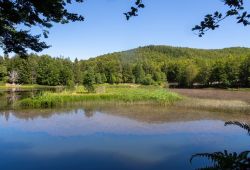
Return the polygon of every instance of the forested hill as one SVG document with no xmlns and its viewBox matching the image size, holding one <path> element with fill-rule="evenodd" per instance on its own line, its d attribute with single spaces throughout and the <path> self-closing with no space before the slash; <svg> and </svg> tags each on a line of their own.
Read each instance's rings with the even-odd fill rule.
<svg viewBox="0 0 250 170">
<path fill-rule="evenodd" d="M 50 85 L 70 85 L 86 83 L 96 84 L 109 83 L 134 83 L 147 85 L 162 84 L 169 82 L 177 83 L 182 87 L 192 87 L 196 84 L 208 87 L 212 86 L 229 87 L 250 87 L 250 48 L 230 48 L 214 50 L 209 50 L 184 48 L 165 46 L 146 46 L 126 51 L 113 53 L 100 56 L 86 60 L 80 60 L 70 61 L 70 59 L 60 58 L 54 58 L 47 55 L 40 56 L 33 54 L 26 58 L 20 58 L 18 55 L 12 58 L 4 57 L 0 57 L 0 82 L 5 83 L 33 84 Z"/>
<path fill-rule="evenodd" d="M 175 47 L 159 45 L 157 46 L 151 45 L 149 46 L 141 47 L 125 51 L 102 55 L 91 59 L 89 60 L 100 60 L 104 58 L 117 59 L 127 62 L 131 62 L 145 60 L 162 61 L 170 59 L 185 58 L 207 58 L 205 59 L 214 58 L 227 57 L 231 55 L 234 56 L 243 56 L 250 55 L 250 48 L 239 47 L 235 47 L 220 49 L 199 49 L 191 48 L 179 47 Z"/>
</svg>

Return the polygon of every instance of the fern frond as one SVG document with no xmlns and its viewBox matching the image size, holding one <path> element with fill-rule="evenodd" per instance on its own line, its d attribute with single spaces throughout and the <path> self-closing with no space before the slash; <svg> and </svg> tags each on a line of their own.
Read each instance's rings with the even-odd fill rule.
<svg viewBox="0 0 250 170">
<path fill-rule="evenodd" d="M 212 161 L 213 165 L 214 163 L 213 167 L 208 167 L 197 169 L 198 170 L 205 170 L 209 169 L 226 170 L 239 170 L 243 169 L 246 170 L 250 170 L 250 159 L 249 157 L 250 151 L 245 151 L 238 154 L 236 152 L 230 153 L 226 150 L 223 152 L 205 153 L 196 154 L 191 157 L 190 161 L 192 164 L 193 159 L 197 157 L 202 157 Z"/>
<path fill-rule="evenodd" d="M 225 126 L 231 125 L 235 125 L 241 128 L 242 128 L 247 131 L 248 135 L 250 135 L 250 125 L 248 124 L 236 121 L 227 121 L 229 122 L 225 122 Z"/>
</svg>

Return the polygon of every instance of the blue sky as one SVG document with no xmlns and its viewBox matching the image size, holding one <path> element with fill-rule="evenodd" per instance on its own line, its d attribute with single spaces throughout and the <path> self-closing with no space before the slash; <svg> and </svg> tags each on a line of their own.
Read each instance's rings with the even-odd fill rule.
<svg viewBox="0 0 250 170">
<path fill-rule="evenodd" d="M 49 38 L 44 41 L 53 46 L 39 54 L 48 54 L 54 56 L 61 56 L 82 59 L 86 59 L 110 52 L 125 50 L 151 44 L 160 45 L 165 45 L 189 47 L 200 48 L 220 48 L 238 46 L 250 47 L 250 27 L 243 27 L 242 25 L 236 24 L 235 19 L 231 19 L 224 21 L 219 30 L 209 32 L 201 39 L 191 31 L 192 27 L 200 22 L 205 14 L 218 10 L 225 11 L 225 7 L 221 0 L 143 0 L 147 7 L 139 12 L 139 16 L 131 19 L 130 21 L 126 21 L 123 15 L 129 8 L 133 0 L 86 0 L 81 4 L 74 3 L 73 5 L 68 6 L 69 10 L 82 14 L 87 19 L 83 22 L 72 23 L 65 25 L 55 25 L 50 31 Z M 34 33 L 40 33 L 40 30 L 33 30 Z M 246 5 L 250 6 L 249 1 Z"/>
</svg>

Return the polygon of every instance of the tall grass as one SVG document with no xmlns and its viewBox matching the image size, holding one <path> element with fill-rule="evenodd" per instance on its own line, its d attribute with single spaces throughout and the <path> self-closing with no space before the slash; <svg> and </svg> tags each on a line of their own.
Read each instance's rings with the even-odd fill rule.
<svg viewBox="0 0 250 170">
<path fill-rule="evenodd" d="M 55 88 L 53 89 L 59 88 L 63 88 L 63 86 L 48 86 L 44 85 L 32 84 L 18 85 L 19 84 L 14 85 L 10 84 L 1 84 L 1 81 L 0 83 L 0 90 L 13 89 L 11 88 L 24 89 L 28 90 L 33 89 L 44 89 L 48 88 L 51 89 Z"/>
<path fill-rule="evenodd" d="M 165 105 L 170 104 L 183 98 L 177 94 L 160 87 L 131 86 L 107 85 L 105 87 L 105 92 L 101 93 L 87 93 L 82 90 L 77 89 L 73 91 L 65 91 L 60 93 L 56 93 L 46 92 L 40 95 L 33 98 L 29 98 L 19 101 L 16 105 L 17 107 L 28 108 L 50 108 L 58 106 L 62 106 L 66 104 L 80 102 L 101 102 L 124 103 L 152 103 Z"/>
<path fill-rule="evenodd" d="M 187 98 L 183 100 L 174 104 L 174 106 L 178 107 L 196 109 L 202 110 L 217 111 L 221 111 L 231 113 L 231 112 L 250 113 L 250 107 L 249 103 L 245 102 L 246 101 L 235 100 L 209 99 Z"/>
</svg>

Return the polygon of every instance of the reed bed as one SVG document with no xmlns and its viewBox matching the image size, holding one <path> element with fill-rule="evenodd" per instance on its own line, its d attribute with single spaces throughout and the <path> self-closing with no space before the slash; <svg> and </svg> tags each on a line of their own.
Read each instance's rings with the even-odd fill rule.
<svg viewBox="0 0 250 170">
<path fill-rule="evenodd" d="M 185 108 L 199 109 L 203 110 L 218 111 L 229 112 L 227 113 L 234 112 L 239 112 L 250 113 L 250 105 L 249 103 L 245 101 L 235 100 L 230 100 L 214 99 L 210 99 L 192 98 L 185 98 L 185 99 L 181 101 L 174 104 L 175 106 Z"/>
<path fill-rule="evenodd" d="M 229 90 L 223 89 L 171 89 L 171 91 L 175 92 L 184 96 L 186 96 L 192 98 L 205 99 L 220 100 L 222 101 L 227 100 L 232 101 L 230 100 L 238 101 L 242 101 L 246 102 L 250 104 L 250 91 L 247 90 L 249 89 L 227 89 Z"/>
<path fill-rule="evenodd" d="M 100 93 L 87 93 L 83 90 L 78 88 L 73 91 L 65 91 L 58 93 L 46 92 L 37 97 L 23 99 L 16 103 L 16 107 L 27 108 L 50 108 L 54 107 L 63 106 L 71 103 L 88 102 L 101 103 L 99 102 L 118 103 L 136 103 L 145 104 L 149 103 L 156 104 L 167 105 L 175 102 L 182 99 L 182 97 L 175 93 L 161 87 L 156 87 L 148 86 L 150 87 L 140 86 L 132 86 L 106 85 L 104 92 Z"/>
</svg>

